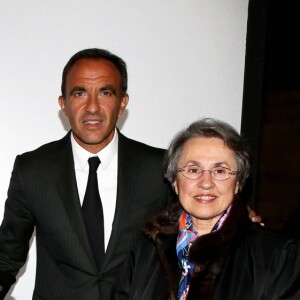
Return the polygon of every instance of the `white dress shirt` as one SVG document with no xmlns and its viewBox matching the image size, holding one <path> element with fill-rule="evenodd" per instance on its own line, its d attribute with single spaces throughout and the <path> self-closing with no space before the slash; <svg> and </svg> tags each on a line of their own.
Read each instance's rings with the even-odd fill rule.
<svg viewBox="0 0 300 300">
<path fill-rule="evenodd" d="M 118 148 L 118 134 L 116 129 L 114 135 L 114 136 L 111 142 L 103 149 L 99 153 L 95 154 L 89 152 L 80 146 L 73 137 L 73 132 L 71 135 L 71 141 L 73 153 L 75 170 L 78 192 L 81 205 L 82 205 L 87 184 L 89 170 L 88 159 L 93 156 L 98 156 L 101 162 L 97 170 L 98 186 L 103 208 L 104 220 L 104 227 L 105 249 L 107 248 L 112 229 L 112 225 L 114 217 L 116 204 L 117 184 Z"/>
</svg>

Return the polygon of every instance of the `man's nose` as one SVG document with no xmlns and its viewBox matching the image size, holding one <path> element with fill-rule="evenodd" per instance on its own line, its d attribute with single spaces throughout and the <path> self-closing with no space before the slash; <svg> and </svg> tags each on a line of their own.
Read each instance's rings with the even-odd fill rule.
<svg viewBox="0 0 300 300">
<path fill-rule="evenodd" d="M 94 113 L 100 110 L 100 105 L 99 100 L 97 96 L 97 95 L 92 94 L 90 95 L 89 95 L 87 100 L 86 107 L 86 111 L 93 113 Z"/>
</svg>

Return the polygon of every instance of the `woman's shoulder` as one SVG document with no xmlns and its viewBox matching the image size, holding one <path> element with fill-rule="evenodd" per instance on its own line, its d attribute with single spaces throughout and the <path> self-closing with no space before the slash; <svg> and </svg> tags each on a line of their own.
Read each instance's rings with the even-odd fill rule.
<svg viewBox="0 0 300 300">
<path fill-rule="evenodd" d="M 245 234 L 245 238 L 244 240 L 248 247 L 254 251 L 261 251 L 262 253 L 266 253 L 266 255 L 277 253 L 281 253 L 285 255 L 294 255 L 300 257 L 300 241 L 289 237 L 285 235 L 278 231 L 276 231 L 267 227 L 262 226 L 258 224 L 251 224 L 249 230 Z"/>
<path fill-rule="evenodd" d="M 223 261 L 223 271 L 219 281 L 218 293 L 219 297 L 215 299 L 287 299 L 291 300 L 300 299 L 300 289 L 299 285 L 300 271 L 300 246 L 299 241 L 287 237 L 277 232 L 257 224 L 251 224 L 248 230 L 244 232 L 231 252 Z M 231 281 L 227 279 L 239 278 L 239 281 L 233 280 Z"/>
</svg>

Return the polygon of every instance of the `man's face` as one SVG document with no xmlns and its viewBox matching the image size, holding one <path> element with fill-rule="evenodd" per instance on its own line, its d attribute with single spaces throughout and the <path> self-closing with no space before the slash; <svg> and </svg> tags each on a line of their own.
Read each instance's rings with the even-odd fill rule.
<svg viewBox="0 0 300 300">
<path fill-rule="evenodd" d="M 121 84 L 121 75 L 115 66 L 110 62 L 104 59 L 79 59 L 71 68 L 66 79 L 66 88 L 65 97 L 59 96 L 59 103 L 65 116 L 67 116 L 76 141 L 89 152 L 96 153 L 108 145 L 114 135 L 114 131 L 118 117 L 122 115 L 128 103 L 128 95 L 122 93 Z"/>
</svg>

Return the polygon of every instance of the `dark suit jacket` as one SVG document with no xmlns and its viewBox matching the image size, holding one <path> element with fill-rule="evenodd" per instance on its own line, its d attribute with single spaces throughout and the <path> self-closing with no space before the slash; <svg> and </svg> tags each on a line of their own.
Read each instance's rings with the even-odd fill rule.
<svg viewBox="0 0 300 300">
<path fill-rule="evenodd" d="M 146 218 L 165 207 L 173 195 L 169 186 L 163 179 L 162 170 L 162 161 L 164 150 L 151 147 L 129 139 L 119 133 L 118 174 L 118 183 L 116 209 L 111 235 L 104 261 L 100 273 L 97 269 L 90 246 L 81 212 L 81 208 L 77 188 L 70 137 L 70 132 L 63 139 L 42 146 L 34 151 L 23 154 L 17 157 L 14 165 L 6 202 L 4 217 L 0 230 L 0 284 L 5 294 L 15 279 L 17 273 L 24 263 L 27 257 L 29 241 L 36 227 L 37 261 L 36 279 L 33 299 L 68 299 L 72 300 L 109 299 L 112 286 L 118 273 L 120 267 L 128 254 L 132 250 L 140 235 L 140 228 Z"/>
</svg>

